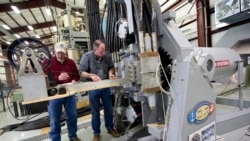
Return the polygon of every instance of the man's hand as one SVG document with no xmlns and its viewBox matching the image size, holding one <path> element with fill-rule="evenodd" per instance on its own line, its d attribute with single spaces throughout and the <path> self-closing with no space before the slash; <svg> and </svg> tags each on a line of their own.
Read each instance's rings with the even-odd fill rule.
<svg viewBox="0 0 250 141">
<path fill-rule="evenodd" d="M 97 75 L 91 75 L 90 77 L 94 82 L 101 81 L 101 78 Z"/>
<path fill-rule="evenodd" d="M 60 74 L 58 78 L 58 80 L 63 81 L 63 80 L 67 80 L 69 77 L 68 73 L 64 72 Z"/>
</svg>

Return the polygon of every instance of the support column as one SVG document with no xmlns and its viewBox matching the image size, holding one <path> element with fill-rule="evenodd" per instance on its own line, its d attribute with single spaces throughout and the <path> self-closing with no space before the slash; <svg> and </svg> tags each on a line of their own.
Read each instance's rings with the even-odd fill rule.
<svg viewBox="0 0 250 141">
<path fill-rule="evenodd" d="M 16 80 L 15 71 L 11 66 L 9 63 L 10 62 L 4 62 L 5 71 L 6 75 L 6 82 L 7 86 L 11 86 L 16 83 Z M 7 58 L 7 51 L 8 45 L 1 45 L 2 49 L 2 55 Z"/>
<path fill-rule="evenodd" d="M 200 47 L 211 47 L 211 30 L 210 13 L 209 4 L 209 0 L 199 0 L 196 2 L 197 12 L 197 27 L 198 45 Z"/>
</svg>

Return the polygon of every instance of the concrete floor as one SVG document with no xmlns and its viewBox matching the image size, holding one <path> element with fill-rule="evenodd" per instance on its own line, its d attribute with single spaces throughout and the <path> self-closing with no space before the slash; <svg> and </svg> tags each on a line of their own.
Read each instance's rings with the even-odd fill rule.
<svg viewBox="0 0 250 141">
<path fill-rule="evenodd" d="M 250 137 L 249 134 L 250 136 L 250 131 L 248 130 L 250 126 L 250 125 L 246 125 L 248 126 L 245 126 L 236 130 L 235 130 L 231 132 L 229 132 L 225 134 L 219 135 L 224 138 L 224 141 L 250 141 Z"/>
<path fill-rule="evenodd" d="M 243 124 L 246 125 L 242 127 L 232 131 L 219 135 L 219 136 L 224 138 L 224 141 L 250 141 L 250 136 L 247 135 L 250 133 L 249 127 L 250 129 L 250 120 L 249 118 L 248 124 Z M 217 121 L 218 122 L 222 120 L 222 121 L 230 116 L 235 115 L 234 113 L 238 113 L 236 112 L 240 111 L 239 108 L 235 107 L 222 105 L 218 104 L 216 104 L 217 109 L 216 113 L 216 117 Z M 242 110 L 250 113 L 250 108 L 246 108 Z M 240 115 L 239 117 L 241 117 Z M 227 128 L 226 126 L 225 128 Z M 233 124 L 232 125 L 233 127 Z"/>
<path fill-rule="evenodd" d="M 45 128 L 43 129 L 33 130 L 29 131 L 25 131 L 19 132 L 21 131 L 15 131 L 7 132 L 0 136 L 0 141 L 50 141 L 47 134 L 46 134 L 49 130 L 49 128 Z M 246 125 L 246 126 L 225 134 L 219 135 L 220 136 L 224 138 L 224 141 L 250 141 L 250 134 L 249 129 L 250 125 Z M 79 118 L 78 121 L 78 129 L 77 134 L 79 138 L 83 141 L 91 141 L 92 139 L 92 129 L 90 125 L 90 116 L 84 116 L 86 117 Z M 113 138 L 111 135 L 107 134 L 104 124 L 102 124 L 101 129 L 102 133 L 101 134 L 101 141 L 127 141 L 129 135 L 125 135 L 118 138 Z M 67 131 L 67 127 L 63 125 L 62 130 L 62 141 L 68 141 Z M 223 112 L 228 111 L 229 107 L 227 110 L 222 110 L 225 109 L 225 105 L 221 111 L 222 106 L 219 106 L 218 111 L 219 111 Z"/>
<path fill-rule="evenodd" d="M 250 129 L 249 131 L 250 125 L 246 124 L 242 128 L 238 128 L 237 130 L 230 131 L 232 132 L 225 133 L 221 135 L 220 136 L 224 138 L 225 141 L 250 141 Z M 232 106 L 219 104 L 216 104 L 217 111 L 216 112 L 216 118 L 218 123 L 219 121 L 217 120 L 222 120 L 227 118 L 231 116 L 232 117 L 237 115 L 241 111 L 239 108 L 239 107 Z M 222 84 L 216 84 L 214 85 L 214 89 L 217 94 L 220 94 L 232 89 L 237 88 L 237 83 L 230 82 L 232 83 Z M 243 92 L 243 99 L 247 101 L 250 101 L 250 88 L 244 88 L 242 92 Z M 239 97 L 239 91 L 235 91 L 233 92 L 225 93 L 225 95 L 224 96 L 229 98 L 238 99 Z M 247 112 L 245 113 L 250 113 L 250 107 L 247 107 L 242 110 L 242 113 Z M 250 123 L 250 119 L 249 118 L 248 123 Z"/>
<path fill-rule="evenodd" d="M 46 128 L 42 129 L 27 131 L 22 131 L 24 132 L 15 131 L 7 132 L 2 135 L 0 135 L 0 141 L 47 141 L 51 140 L 48 137 L 47 133 L 49 130 L 49 128 Z M 250 141 L 250 134 L 249 129 L 250 125 L 248 124 L 243 127 L 233 131 L 224 134 L 218 135 L 225 139 L 223 140 L 225 141 Z M 93 136 L 92 131 L 92 129 L 90 125 L 90 115 L 88 116 L 82 117 L 78 119 L 78 129 L 77 134 L 79 138 L 83 141 L 91 141 Z M 118 138 L 113 138 L 111 135 L 107 134 L 107 132 L 104 126 L 103 122 L 102 121 L 101 134 L 101 140 L 104 141 L 127 141 L 131 134 L 128 134 Z M 21 121 L 15 120 L 10 114 L 7 110 L 6 112 L 1 111 L 0 114 L 0 128 L 6 125 L 23 122 Z M 221 115 L 225 116 L 230 113 L 238 111 L 240 109 L 237 107 L 235 107 L 217 104 L 216 106 L 217 110 L 217 116 L 221 116 Z M 62 126 L 62 141 L 68 141 L 66 126 Z M 245 100 L 246 99 L 250 99 L 250 89 L 248 88 L 243 91 Z M 229 97 L 233 97 L 237 98 L 238 97 L 237 92 L 234 93 L 227 96 Z M 35 118 L 37 118 L 42 117 L 47 115 L 47 113 L 44 113 L 39 116 Z M 244 110 L 250 110 L 249 108 L 245 108 Z M 225 88 L 219 87 L 223 90 Z M 1 107 L 2 103 L 0 103 Z"/>
<path fill-rule="evenodd" d="M 50 141 L 47 134 L 49 130 L 49 128 L 42 128 L 44 129 L 40 129 L 28 131 L 15 131 L 7 132 L 2 135 L 0 135 L 0 141 Z M 86 116 L 85 116 L 78 119 L 78 129 L 77 134 L 79 138 L 83 141 L 91 141 L 93 137 L 93 134 L 92 129 L 90 125 L 90 115 Z M 122 136 L 118 138 L 114 138 L 110 135 L 107 132 L 103 122 L 102 121 L 101 128 L 101 141 L 127 141 L 129 134 L 125 135 Z M 65 125 L 63 126 L 62 127 L 62 133 L 61 137 L 62 141 L 68 141 L 67 128 L 67 126 Z M 139 128 L 141 127 L 136 127 Z"/>
</svg>

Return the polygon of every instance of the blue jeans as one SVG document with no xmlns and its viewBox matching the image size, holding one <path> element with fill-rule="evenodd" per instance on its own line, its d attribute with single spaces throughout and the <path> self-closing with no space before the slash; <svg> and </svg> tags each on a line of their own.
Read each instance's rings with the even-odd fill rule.
<svg viewBox="0 0 250 141">
<path fill-rule="evenodd" d="M 104 110 L 104 114 L 105 126 L 108 131 L 112 129 L 113 127 L 113 118 L 112 105 L 111 92 L 109 88 L 104 88 L 106 89 L 101 89 L 97 90 L 89 91 L 89 97 L 90 105 L 92 116 L 92 128 L 94 132 L 94 135 L 99 135 L 101 131 L 100 130 L 100 122 L 101 124 L 100 118 L 100 114 L 101 100 Z"/>
<path fill-rule="evenodd" d="M 68 137 L 71 138 L 69 139 L 77 137 L 76 133 L 77 131 L 77 121 L 76 102 L 76 96 L 74 95 L 71 96 L 59 99 L 51 100 L 49 102 L 48 109 L 50 121 L 50 130 L 49 135 L 52 141 L 61 141 L 61 135 L 60 137 L 61 129 L 61 123 L 62 107 L 63 105 L 66 112 L 66 117 L 68 133 Z"/>
</svg>

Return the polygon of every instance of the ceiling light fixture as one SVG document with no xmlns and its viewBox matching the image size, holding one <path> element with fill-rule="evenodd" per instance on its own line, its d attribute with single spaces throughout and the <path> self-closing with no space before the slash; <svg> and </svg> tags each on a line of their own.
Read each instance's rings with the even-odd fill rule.
<svg viewBox="0 0 250 141">
<path fill-rule="evenodd" d="M 40 36 L 39 35 L 35 35 L 36 38 L 40 38 Z"/>
<path fill-rule="evenodd" d="M 48 16 L 51 16 L 52 15 L 51 10 L 51 9 L 47 7 L 45 10 Z"/>
<path fill-rule="evenodd" d="M 24 41 L 25 44 L 29 44 L 29 42 L 28 41 Z"/>
<path fill-rule="evenodd" d="M 55 26 L 52 27 L 53 31 L 57 31 L 57 27 Z"/>
<path fill-rule="evenodd" d="M 12 5 L 11 7 L 14 12 L 18 14 L 20 14 L 20 11 L 16 6 Z"/>
<path fill-rule="evenodd" d="M 27 26 L 29 30 L 34 30 L 32 26 L 29 25 Z"/>
<path fill-rule="evenodd" d="M 7 44 L 12 44 L 8 41 L 6 41 Z"/>
<path fill-rule="evenodd" d="M 17 34 L 15 34 L 13 35 L 17 38 L 21 38 L 21 36 Z"/>
<path fill-rule="evenodd" d="M 3 26 L 2 24 L 2 27 L 8 30 L 10 30 L 10 27 L 4 24 Z"/>
</svg>

